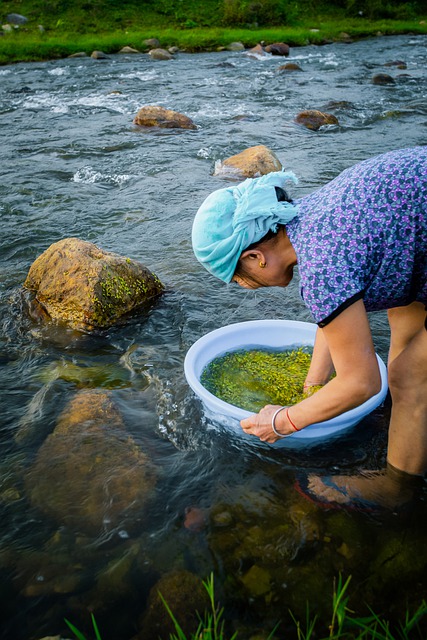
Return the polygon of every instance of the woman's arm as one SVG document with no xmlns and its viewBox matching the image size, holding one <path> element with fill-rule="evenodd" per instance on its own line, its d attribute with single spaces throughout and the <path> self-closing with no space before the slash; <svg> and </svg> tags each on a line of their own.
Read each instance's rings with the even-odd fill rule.
<svg viewBox="0 0 427 640">
<path fill-rule="evenodd" d="M 367 314 L 362 300 L 358 300 L 340 314 L 325 327 L 317 331 L 323 336 L 337 375 L 317 392 L 289 409 L 289 415 L 296 428 L 301 429 L 313 423 L 327 420 L 363 403 L 369 398 L 379 392 L 381 385 L 381 380 L 373 343 Z M 269 405 L 256 414 L 240 422 L 245 432 L 258 436 L 261 440 L 272 443 L 279 438 L 272 432 L 271 419 L 278 406 Z M 286 411 L 282 411 L 276 417 L 275 424 L 277 431 L 282 434 L 289 434 L 294 432 Z"/>
<path fill-rule="evenodd" d="M 334 367 L 328 346 L 322 330 L 318 329 L 316 332 L 315 340 L 311 362 L 304 384 L 304 391 L 308 391 L 310 387 L 323 386 L 330 380 L 331 376 L 334 371 Z"/>
</svg>

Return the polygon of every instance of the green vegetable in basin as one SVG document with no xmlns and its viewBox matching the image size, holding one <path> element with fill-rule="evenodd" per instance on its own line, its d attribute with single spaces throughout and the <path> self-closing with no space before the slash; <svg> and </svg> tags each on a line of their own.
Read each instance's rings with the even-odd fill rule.
<svg viewBox="0 0 427 640">
<path fill-rule="evenodd" d="M 310 364 L 312 349 L 305 347 L 300 347 L 288 350 L 275 351 L 258 348 L 247 350 L 240 350 L 229 352 L 212 360 L 204 369 L 199 380 L 207 390 L 225 402 L 249 411 L 258 412 L 265 404 L 291 405 L 301 401 L 305 396 L 303 386 Z M 310 393 L 315 389 L 311 388 Z"/>
</svg>

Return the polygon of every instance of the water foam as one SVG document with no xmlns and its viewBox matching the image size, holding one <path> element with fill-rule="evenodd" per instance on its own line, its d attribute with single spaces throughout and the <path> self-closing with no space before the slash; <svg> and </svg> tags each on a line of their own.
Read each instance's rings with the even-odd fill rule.
<svg viewBox="0 0 427 640">
<path fill-rule="evenodd" d="M 134 176 L 127 174 L 113 174 L 103 173 L 94 169 L 92 166 L 85 166 L 76 171 L 71 180 L 72 182 L 87 184 L 106 184 L 120 187 L 129 182 Z"/>
</svg>

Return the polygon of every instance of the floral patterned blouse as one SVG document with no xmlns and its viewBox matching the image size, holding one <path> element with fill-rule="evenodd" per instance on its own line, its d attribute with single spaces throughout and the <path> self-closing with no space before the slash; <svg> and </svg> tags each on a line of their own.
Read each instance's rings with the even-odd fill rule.
<svg viewBox="0 0 427 640">
<path fill-rule="evenodd" d="M 427 145 L 385 153 L 350 167 L 320 189 L 295 201 L 299 208 L 299 215 L 286 225 L 288 235 L 297 255 L 301 295 L 319 326 L 324 326 L 356 300 L 362 298 L 368 311 L 387 309 L 417 301 L 427 304 Z"/>
</svg>

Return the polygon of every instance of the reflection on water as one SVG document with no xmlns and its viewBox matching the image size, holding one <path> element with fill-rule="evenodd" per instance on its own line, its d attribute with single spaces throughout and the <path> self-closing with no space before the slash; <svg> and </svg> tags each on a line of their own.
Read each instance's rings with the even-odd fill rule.
<svg viewBox="0 0 427 640">
<path fill-rule="evenodd" d="M 90 635 L 90 612 L 94 611 L 104 638 L 168 638 L 167 622 L 154 601 L 159 583 L 184 620 L 195 605 L 192 575 L 201 580 L 212 572 L 230 624 L 244 638 L 273 629 L 279 621 L 278 638 L 295 629 L 287 610 L 304 619 L 307 598 L 327 630 L 334 577 L 352 575 L 350 606 L 359 613 L 367 613 L 367 603 L 393 620 L 402 619 L 407 604 L 412 610 L 426 595 L 425 494 L 405 512 L 327 510 L 302 496 L 309 472 L 353 473 L 384 467 L 389 403 L 366 418 L 345 438 L 304 451 L 278 450 L 245 441 L 207 416 L 185 382 L 182 363 L 189 346 L 203 334 L 227 323 L 264 318 L 311 319 L 298 294 L 297 275 L 286 291 L 241 291 L 214 281 L 193 259 L 189 233 L 195 209 L 209 192 L 225 184 L 213 171 L 216 162 L 256 144 L 266 144 L 301 180 L 293 195 L 302 195 L 325 183 L 351 164 L 387 150 L 425 143 L 427 38 L 406 36 L 292 49 L 290 57 L 303 69 L 297 74 L 278 73 L 280 58 L 255 59 L 243 53 L 179 54 L 174 62 L 153 62 L 146 56 L 112 56 L 106 61 L 74 59 L 15 65 L 1 69 L 0 112 L 2 170 L 0 210 L 2 220 L 0 294 L 2 331 L 0 335 L 1 405 L 0 563 L 3 639 L 18 640 L 67 633 L 64 616 Z M 34 259 L 54 242 L 71 235 L 141 261 L 164 281 L 168 291 L 150 311 L 94 337 L 61 327 L 39 324 L 29 317 L 21 286 Z M 199 126 L 196 131 L 138 130 L 131 121 L 143 104 L 158 104 L 187 114 Z M 312 132 L 293 124 L 294 115 L 306 108 L 326 109 L 338 117 L 339 125 Z M 374 313 L 370 317 L 377 352 L 387 359 L 388 329 L 384 313 Z M 394 85 L 372 85 L 373 74 L 385 71 L 394 77 Z M 405 60 L 407 70 L 383 66 L 393 60 Z"/>
</svg>

